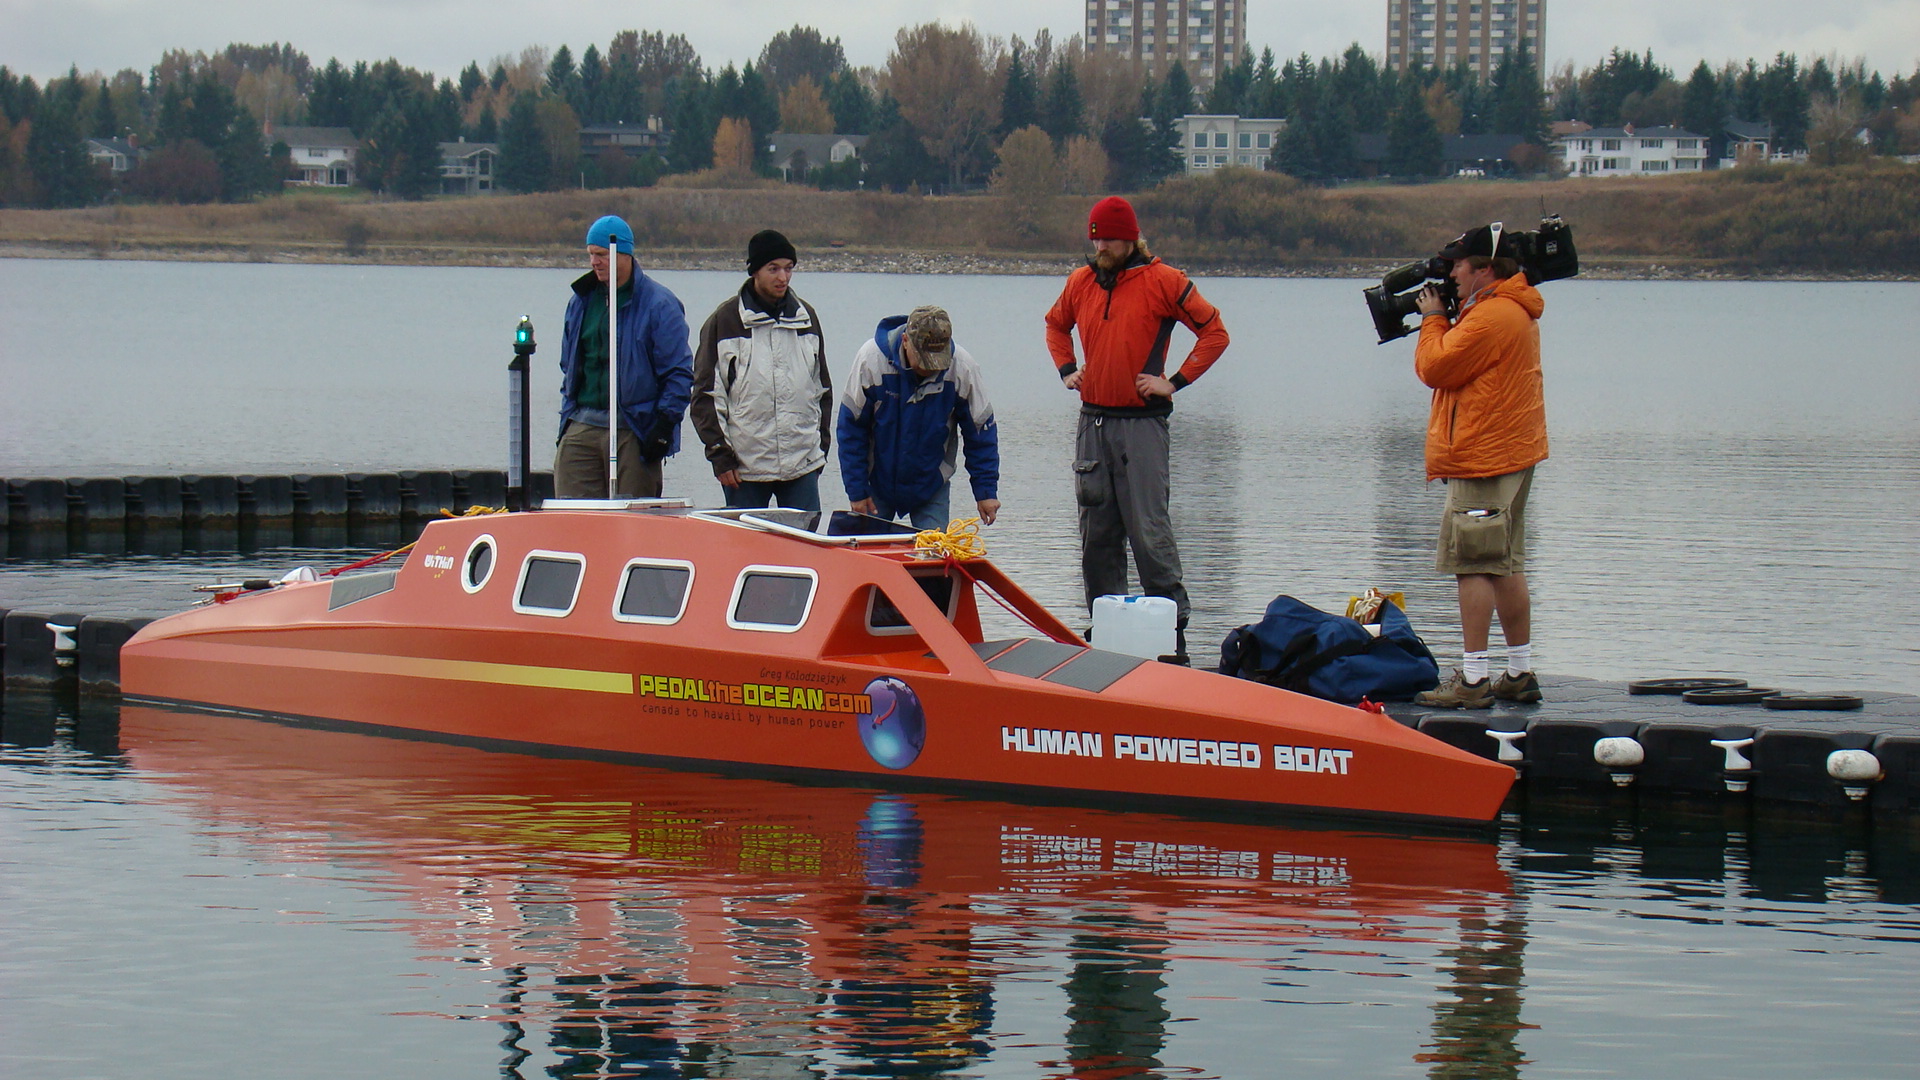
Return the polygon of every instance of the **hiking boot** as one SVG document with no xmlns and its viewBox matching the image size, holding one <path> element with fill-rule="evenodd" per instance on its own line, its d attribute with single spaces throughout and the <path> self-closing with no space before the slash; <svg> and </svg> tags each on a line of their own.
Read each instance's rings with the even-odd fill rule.
<svg viewBox="0 0 1920 1080">
<path fill-rule="evenodd" d="M 1416 696 L 1413 702 L 1417 705 L 1436 708 L 1489 709 L 1495 702 L 1491 680 L 1483 679 L 1475 683 L 1466 682 L 1462 669 L 1457 669 L 1434 690 L 1425 692 Z"/>
<path fill-rule="evenodd" d="M 1538 703 L 1544 699 L 1534 672 L 1528 671 L 1516 677 L 1503 672 L 1492 680 L 1492 695 L 1499 700 L 1520 703 Z"/>
</svg>

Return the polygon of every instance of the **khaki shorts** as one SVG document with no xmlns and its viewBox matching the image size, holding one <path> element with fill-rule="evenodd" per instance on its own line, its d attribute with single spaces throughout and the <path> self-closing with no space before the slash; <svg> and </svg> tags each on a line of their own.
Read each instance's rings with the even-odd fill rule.
<svg viewBox="0 0 1920 1080">
<path fill-rule="evenodd" d="M 1534 466 L 1517 472 L 1489 478 L 1451 479 L 1447 482 L 1447 502 L 1443 514 L 1437 548 L 1436 567 L 1440 572 L 1457 575 L 1479 574 L 1504 576 L 1525 570 L 1525 506 L 1533 477 Z"/>
</svg>

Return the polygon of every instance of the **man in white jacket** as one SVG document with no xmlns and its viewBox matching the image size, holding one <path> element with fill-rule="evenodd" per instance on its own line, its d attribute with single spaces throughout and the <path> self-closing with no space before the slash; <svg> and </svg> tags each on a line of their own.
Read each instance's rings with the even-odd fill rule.
<svg viewBox="0 0 1920 1080">
<path fill-rule="evenodd" d="M 721 304 L 704 323 L 694 361 L 693 397 L 689 411 L 729 507 L 750 508 L 768 506 L 820 510 L 818 483 L 830 445 L 832 389 L 817 312 L 790 288 L 798 253 L 780 232 L 764 229 L 748 242 L 748 278 L 737 294 Z"/>
</svg>

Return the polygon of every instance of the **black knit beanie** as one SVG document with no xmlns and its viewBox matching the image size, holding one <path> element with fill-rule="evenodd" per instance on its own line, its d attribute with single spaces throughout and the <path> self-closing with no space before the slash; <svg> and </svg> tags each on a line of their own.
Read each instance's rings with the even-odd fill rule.
<svg viewBox="0 0 1920 1080">
<path fill-rule="evenodd" d="M 747 258 L 747 270 L 751 275 L 768 263 L 778 259 L 788 259 L 797 262 L 797 252 L 791 242 L 780 232 L 768 228 L 756 234 L 749 240 Z"/>
</svg>

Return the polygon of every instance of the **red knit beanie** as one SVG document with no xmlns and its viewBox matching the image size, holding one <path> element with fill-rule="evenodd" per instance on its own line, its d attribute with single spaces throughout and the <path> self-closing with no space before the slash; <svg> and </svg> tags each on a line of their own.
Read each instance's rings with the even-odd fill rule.
<svg viewBox="0 0 1920 1080">
<path fill-rule="evenodd" d="M 1138 241 L 1140 233 L 1134 210 L 1128 202 L 1120 197 L 1115 196 L 1102 199 L 1093 206 L 1089 219 L 1089 238 L 1093 240 L 1115 240 Z"/>
</svg>

